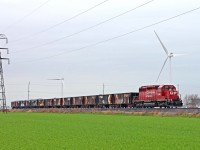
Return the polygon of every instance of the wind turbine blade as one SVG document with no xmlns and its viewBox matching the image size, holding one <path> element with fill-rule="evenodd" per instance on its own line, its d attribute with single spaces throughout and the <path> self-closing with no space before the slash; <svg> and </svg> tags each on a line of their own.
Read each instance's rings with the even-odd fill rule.
<svg viewBox="0 0 200 150">
<path fill-rule="evenodd" d="M 168 55 L 168 52 L 165 46 L 164 45 L 156 32 L 157 31 L 154 31 L 159 41 L 167 55 Z"/>
<path fill-rule="evenodd" d="M 174 57 L 178 56 L 182 56 L 187 54 L 173 54 Z"/>
<path fill-rule="evenodd" d="M 156 81 L 157 82 L 160 76 L 165 65 L 169 57 L 167 57 L 166 60 L 165 60 L 160 72 Z"/>
</svg>

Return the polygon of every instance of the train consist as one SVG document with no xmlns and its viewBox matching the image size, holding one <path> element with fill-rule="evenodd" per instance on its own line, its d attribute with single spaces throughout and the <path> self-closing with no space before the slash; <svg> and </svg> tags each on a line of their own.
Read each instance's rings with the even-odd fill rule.
<svg viewBox="0 0 200 150">
<path fill-rule="evenodd" d="M 175 107 L 181 107 L 183 104 L 181 99 L 179 96 L 179 94 L 174 85 L 152 85 L 148 86 L 143 86 L 139 88 L 139 92 L 135 92 L 119 93 L 113 94 L 97 95 L 85 96 L 71 97 L 61 98 L 41 99 L 25 100 L 15 101 L 11 102 L 11 107 L 14 109 L 36 108 L 109 108 L 113 107 L 118 108 L 123 107 L 127 107 L 131 108 L 135 107 L 139 108 L 150 107 L 150 108 L 157 107 L 168 107 L 166 108 Z"/>
</svg>

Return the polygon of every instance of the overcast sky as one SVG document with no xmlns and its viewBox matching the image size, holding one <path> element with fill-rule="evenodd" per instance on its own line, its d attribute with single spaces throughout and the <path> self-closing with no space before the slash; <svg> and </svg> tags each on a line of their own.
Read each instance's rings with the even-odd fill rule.
<svg viewBox="0 0 200 150">
<path fill-rule="evenodd" d="M 169 84 L 169 63 L 168 61 L 157 83 L 156 80 L 166 58 L 167 57 L 158 40 L 154 33 L 156 31 L 169 52 L 177 53 L 186 55 L 172 58 L 172 82 L 176 87 L 178 84 L 183 98 L 187 94 L 200 94 L 200 45 L 199 41 L 200 37 L 200 8 L 194 11 L 170 20 L 154 25 L 156 23 L 194 9 L 200 7 L 200 0 L 156 0 L 152 1 L 146 0 L 110 0 L 106 1 L 102 0 L 42 0 L 0 0 L 0 34 L 5 34 L 8 38 L 9 42 L 6 46 L 3 40 L 0 41 L 1 47 L 8 47 L 10 51 L 9 55 L 2 51 L 2 57 L 9 57 L 11 62 L 9 66 L 5 60 L 3 64 L 7 103 L 9 106 L 11 101 L 27 99 L 28 84 L 30 80 L 30 99 L 61 97 L 61 82 L 47 79 L 64 78 L 64 97 L 72 96 L 102 94 L 102 84 L 105 83 L 105 93 L 136 92 L 140 86 L 144 85 L 159 84 Z M 127 33 L 131 33 L 124 36 L 118 37 Z"/>
</svg>

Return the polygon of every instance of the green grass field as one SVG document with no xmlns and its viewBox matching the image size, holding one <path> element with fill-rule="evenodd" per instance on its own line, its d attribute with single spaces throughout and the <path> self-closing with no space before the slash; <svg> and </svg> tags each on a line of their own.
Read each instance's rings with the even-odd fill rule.
<svg viewBox="0 0 200 150">
<path fill-rule="evenodd" d="M 186 149 L 191 150 L 196 149 L 200 150 L 200 118 L 172 117 L 137 116 L 125 115 L 114 115 L 92 114 L 67 114 L 45 113 L 10 113 L 6 114 L 0 113 L 0 149 L 5 150 L 41 150 L 48 149 L 46 150 L 79 149 L 85 149 L 83 150 L 92 149 L 106 149 L 110 150 L 123 149 L 168 149 L 172 150 L 177 149 L 181 150 Z"/>
</svg>

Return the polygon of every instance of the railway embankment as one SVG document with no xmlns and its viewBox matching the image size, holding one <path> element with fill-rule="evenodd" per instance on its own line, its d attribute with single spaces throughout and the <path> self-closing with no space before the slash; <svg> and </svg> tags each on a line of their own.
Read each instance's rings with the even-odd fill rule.
<svg viewBox="0 0 200 150">
<path fill-rule="evenodd" d="M 70 113 L 90 113 L 109 114 L 119 114 L 136 115 L 146 115 L 165 116 L 177 116 L 200 117 L 200 109 L 198 108 L 89 108 L 91 109 L 87 108 L 39 108 L 41 109 L 36 108 L 34 109 L 12 109 L 8 111 L 11 112 L 33 112 L 38 113 L 36 112 L 43 113 Z"/>
</svg>

